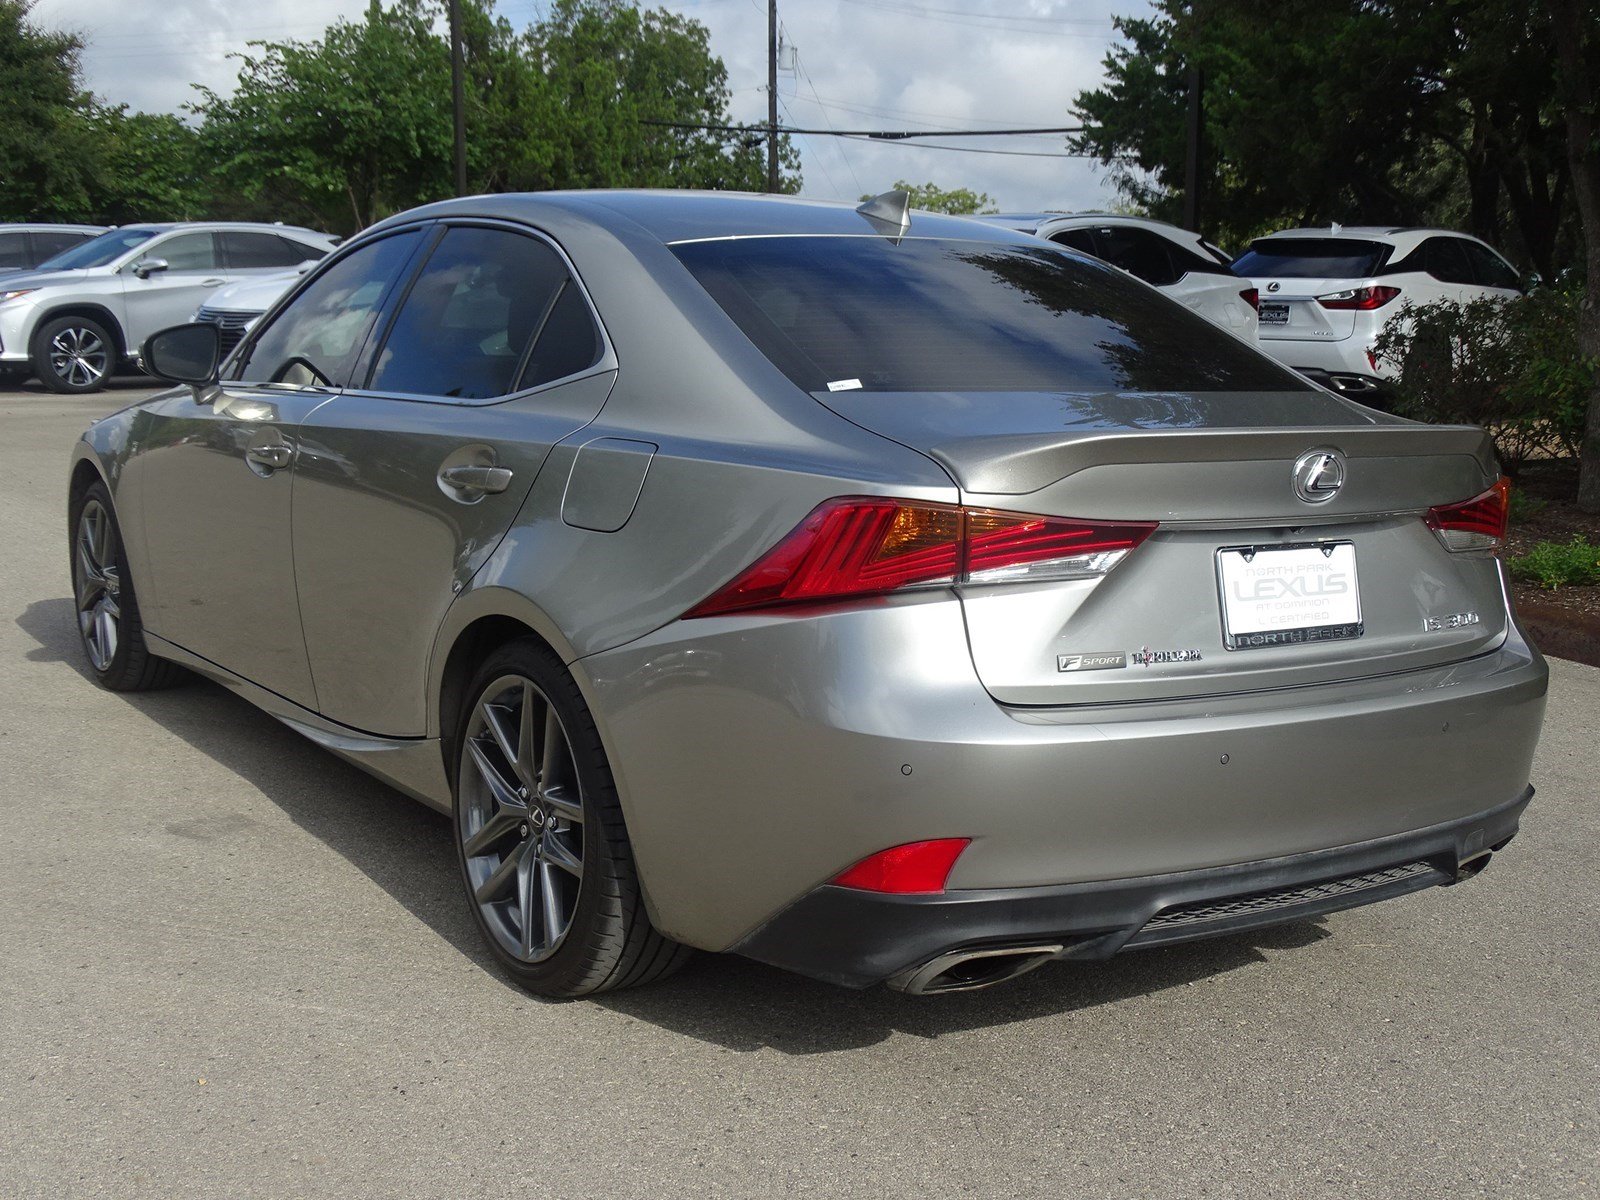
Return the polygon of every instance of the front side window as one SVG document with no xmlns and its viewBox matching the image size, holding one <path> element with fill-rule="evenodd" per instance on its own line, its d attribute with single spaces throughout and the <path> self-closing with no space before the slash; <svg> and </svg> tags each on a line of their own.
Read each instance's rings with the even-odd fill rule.
<svg viewBox="0 0 1600 1200">
<path fill-rule="evenodd" d="M 1051 240 L 1084 254 L 1094 257 L 1098 257 L 1097 248 L 1092 230 L 1086 229 L 1075 229 L 1065 231 L 1052 235 Z"/>
<path fill-rule="evenodd" d="M 414 252 L 420 235 L 412 229 L 363 245 L 335 263 L 311 283 L 257 336 L 235 377 L 246 383 L 329 387 L 344 386 L 370 332 L 383 300 Z"/>
<path fill-rule="evenodd" d="M 165 260 L 169 272 L 213 271 L 219 267 L 213 235 L 209 232 L 181 234 L 151 246 L 141 258 Z"/>
<path fill-rule="evenodd" d="M 405 297 L 373 369 L 369 390 L 455 399 L 489 399 L 577 372 L 596 361 L 598 344 L 587 307 L 556 251 L 539 239 L 500 229 L 455 226 L 447 231 Z"/>
<path fill-rule="evenodd" d="M 1191 312 L 1103 265 L 1085 261 L 1051 246 L 909 238 L 898 244 L 879 237 L 788 237 L 706 241 L 674 245 L 675 254 L 758 348 L 804 390 L 1109 392 L 1122 391 L 1290 391 L 1308 387 L 1295 376 Z"/>
<path fill-rule="evenodd" d="M 1486 247 L 1475 242 L 1463 242 L 1464 248 L 1472 268 L 1475 281 L 1479 285 L 1498 289 L 1521 290 L 1521 280 L 1515 271 L 1495 253 Z"/>
</svg>

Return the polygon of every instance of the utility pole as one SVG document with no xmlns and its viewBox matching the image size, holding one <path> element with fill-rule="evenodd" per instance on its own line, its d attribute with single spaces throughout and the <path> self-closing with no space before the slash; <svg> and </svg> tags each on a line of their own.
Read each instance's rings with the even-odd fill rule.
<svg viewBox="0 0 1600 1200">
<path fill-rule="evenodd" d="M 778 131 L 777 53 L 778 41 L 777 6 L 776 0 L 768 0 L 768 119 L 766 192 L 776 194 L 779 190 L 778 155 Z"/>
<path fill-rule="evenodd" d="M 1184 184 L 1183 220 L 1184 228 L 1201 233 L 1201 172 L 1203 113 L 1203 75 L 1198 65 L 1189 65 L 1187 72 L 1188 99 L 1186 121 L 1186 150 Z"/>
<path fill-rule="evenodd" d="M 451 58 L 451 79 L 454 133 L 454 167 L 456 196 L 467 194 L 465 114 L 464 107 L 464 51 L 462 43 L 460 0 L 449 0 L 448 11 Z"/>
</svg>

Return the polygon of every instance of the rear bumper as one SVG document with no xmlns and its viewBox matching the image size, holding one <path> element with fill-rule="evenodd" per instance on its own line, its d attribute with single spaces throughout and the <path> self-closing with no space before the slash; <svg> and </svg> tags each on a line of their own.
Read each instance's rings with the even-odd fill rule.
<svg viewBox="0 0 1600 1200">
<path fill-rule="evenodd" d="M 976 677 L 958 600 L 909 597 L 821 615 L 725 617 L 675 623 L 633 643 L 574 663 L 607 747 L 652 919 L 667 936 L 712 951 L 741 946 L 852 863 L 885 847 L 928 838 L 971 838 L 947 885 L 962 894 L 1013 893 L 1036 899 L 1056 889 L 1220 870 L 1354 846 L 1474 818 L 1524 791 L 1544 710 L 1547 668 L 1513 624 L 1499 647 L 1469 660 L 1385 676 L 1244 694 L 1073 708 L 1012 708 L 996 704 Z"/>
<path fill-rule="evenodd" d="M 843 986 L 864 987 L 883 982 L 952 951 L 1050 943 L 1063 946 L 1059 959 L 1102 960 L 1122 951 L 1229 934 L 1368 904 L 1472 876 L 1513 837 L 1534 789 L 1530 787 L 1515 799 L 1483 812 L 1400 835 L 1297 855 L 1201 870 L 1055 887 L 954 891 L 932 896 L 890 896 L 825 885 L 813 891 L 737 944 L 736 953 Z"/>
</svg>

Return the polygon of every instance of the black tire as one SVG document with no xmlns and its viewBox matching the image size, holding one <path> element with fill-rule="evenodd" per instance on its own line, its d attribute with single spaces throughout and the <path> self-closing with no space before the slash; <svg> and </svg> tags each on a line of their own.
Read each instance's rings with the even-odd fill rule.
<svg viewBox="0 0 1600 1200">
<path fill-rule="evenodd" d="M 96 482 L 74 496 L 69 507 L 69 555 L 75 615 L 81 641 L 93 675 L 103 686 L 114 691 L 145 691 L 169 687 L 186 679 L 189 673 L 179 665 L 151 654 L 146 644 L 135 589 L 109 493 L 103 483 Z M 85 556 L 86 514 L 102 514 L 105 523 L 103 549 Z M 110 653 L 105 653 L 104 626 L 96 623 L 107 620 L 111 623 Z M 101 606 L 108 597 L 116 613 Z M 114 577 L 101 568 L 107 565 L 115 566 Z"/>
<path fill-rule="evenodd" d="M 86 317 L 68 316 L 47 321 L 36 330 L 30 348 L 31 370 L 47 389 L 61 394 L 85 394 L 102 390 L 116 370 L 120 357 L 118 343 L 102 323 Z"/>
<path fill-rule="evenodd" d="M 455 844 L 470 913 L 499 964 L 516 983 L 542 997 L 569 998 L 653 983 L 676 971 L 693 951 L 659 934 L 648 919 L 614 781 L 593 719 L 579 690 L 558 658 L 543 644 L 529 637 L 510 643 L 491 653 L 473 677 L 454 737 Z M 540 924 L 552 893 L 542 889 L 538 902 L 518 893 L 524 869 L 513 858 L 526 858 L 528 874 L 544 881 L 541 870 L 562 881 L 567 898 L 556 906 L 570 921 L 536 961 L 529 960 L 530 903 L 538 903 Z M 576 845 L 582 870 L 555 871 L 543 847 L 558 836 L 566 846 Z M 486 707 L 504 714 L 506 734 L 518 737 L 509 755 L 487 726 Z M 559 770 L 550 766 L 551 712 L 570 756 Z M 502 832 L 469 857 L 468 839 L 480 842 L 491 823 Z M 499 899 L 480 901 L 479 893 L 503 877 Z M 520 807 L 500 801 L 521 782 Z M 557 775 L 574 776 L 579 795 L 573 798 L 571 784 L 556 786 Z M 500 791 L 488 782 L 487 770 L 495 771 Z M 520 706 L 512 680 L 523 681 Z M 523 714 L 539 703 L 531 720 Z M 535 739 L 535 724 L 545 731 Z"/>
</svg>

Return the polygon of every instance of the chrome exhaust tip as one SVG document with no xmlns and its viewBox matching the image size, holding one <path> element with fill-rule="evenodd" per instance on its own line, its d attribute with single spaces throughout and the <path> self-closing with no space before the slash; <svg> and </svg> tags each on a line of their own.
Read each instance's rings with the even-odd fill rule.
<svg viewBox="0 0 1600 1200">
<path fill-rule="evenodd" d="M 1363 393 L 1375 391 L 1378 385 L 1372 380 L 1365 377 L 1353 375 L 1330 375 L 1330 381 L 1336 390 L 1346 393 Z"/>
<path fill-rule="evenodd" d="M 1060 944 L 1038 945 L 955 951 L 940 955 L 919 966 L 900 973 L 886 981 L 890 988 L 912 995 L 927 995 L 976 990 L 1015 978 L 1057 957 L 1065 948 Z"/>
</svg>

